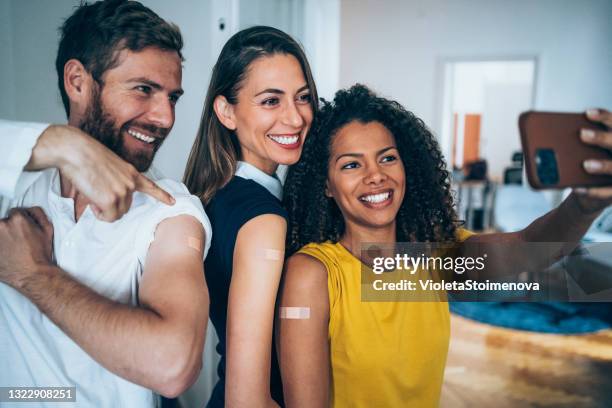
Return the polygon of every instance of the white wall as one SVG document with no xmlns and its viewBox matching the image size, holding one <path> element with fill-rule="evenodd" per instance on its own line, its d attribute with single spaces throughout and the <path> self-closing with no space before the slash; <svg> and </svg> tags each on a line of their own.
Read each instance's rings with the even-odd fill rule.
<svg viewBox="0 0 612 408">
<path fill-rule="evenodd" d="M 69 14 L 75 3 L 75 0 L 59 0 L 52 2 L 41 0 L 17 1 L 11 0 L 2 2 L 4 7 L 8 8 L 9 21 L 6 27 L 9 31 L 8 36 L 12 41 L 8 45 L 10 57 L 7 61 L 2 63 L 3 67 L 2 84 L 8 84 L 14 86 L 10 99 L 2 97 L 3 103 L 10 103 L 12 108 L 1 113 L 10 119 L 41 121 L 65 122 L 65 116 L 57 86 L 57 77 L 55 73 L 54 64 L 58 41 L 57 29 L 65 16 Z"/>
<path fill-rule="evenodd" d="M 333 100 L 333 96 L 338 88 L 339 78 L 340 40 L 340 0 L 304 0 L 304 21 L 302 41 L 317 87 L 318 95 L 328 100 Z"/>
<path fill-rule="evenodd" d="M 14 106 L 13 101 L 14 97 L 13 74 L 12 37 L 11 2 L 0 2 L 0 89 L 3 89 L 2 93 L 5 97 L 0 98 L 0 117 L 10 117 L 14 116 Z"/>
<path fill-rule="evenodd" d="M 176 24 L 180 27 L 184 40 L 183 54 L 185 58 L 183 73 L 183 86 L 185 93 L 177 105 L 175 125 L 169 138 L 162 146 L 155 159 L 155 165 L 167 176 L 178 180 L 182 178 L 184 167 L 198 128 L 204 100 L 214 61 L 211 55 L 211 31 L 213 27 L 210 20 L 210 1 L 196 0 L 181 0 L 179 8 L 177 2 L 171 2 L 163 0 L 146 0 L 142 2 L 159 14 L 163 18 Z"/>
<path fill-rule="evenodd" d="M 530 106 L 532 91 L 531 86 L 522 84 L 490 84 L 485 87 L 484 94 L 484 109 L 482 113 L 480 148 L 480 156 L 486 159 L 488 164 L 488 178 L 502 182 L 504 169 L 512 164 L 511 157 L 512 153 L 522 150 L 517 123 L 518 116 Z"/>
<path fill-rule="evenodd" d="M 443 66 L 442 61 L 461 58 L 484 59 L 507 57 L 537 56 L 535 109 L 574 111 L 593 106 L 612 107 L 612 48 L 609 43 L 612 36 L 612 2 L 608 0 L 408 0 L 342 0 L 341 9 L 340 70 L 340 86 L 345 87 L 360 82 L 371 86 L 382 94 L 396 99 L 425 120 L 438 134 L 441 126 Z"/>
<path fill-rule="evenodd" d="M 239 29 L 247 28 L 256 25 L 264 25 L 273 26 L 288 33 L 294 37 L 301 38 L 302 32 L 302 20 L 298 17 L 302 14 L 303 0 L 239 0 Z"/>
</svg>

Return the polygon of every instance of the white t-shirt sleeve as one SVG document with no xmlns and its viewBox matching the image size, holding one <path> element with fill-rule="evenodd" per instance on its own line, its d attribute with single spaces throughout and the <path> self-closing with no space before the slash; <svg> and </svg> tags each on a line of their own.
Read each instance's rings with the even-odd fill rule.
<svg viewBox="0 0 612 408">
<path fill-rule="evenodd" d="M 42 132 L 50 125 L 46 124 L 8 121 L 0 119 L 0 195 L 9 198 L 13 198 L 26 189 L 29 184 L 35 180 L 32 173 L 23 172 L 23 169 L 30 159 L 32 150 Z"/>
<path fill-rule="evenodd" d="M 190 194 L 185 186 L 181 183 L 167 179 L 155 182 L 162 188 L 172 195 L 176 201 L 175 205 L 169 206 L 160 202 L 157 202 L 145 221 L 139 226 L 139 230 L 137 235 L 138 239 L 136 246 L 139 262 L 144 265 L 150 244 L 154 241 L 157 226 L 165 219 L 181 215 L 190 215 L 197 219 L 203 226 L 205 233 L 205 242 L 203 256 L 203 261 L 206 256 L 211 245 L 212 233 L 212 228 L 209 219 L 204 210 L 200 200 L 196 197 Z"/>
</svg>

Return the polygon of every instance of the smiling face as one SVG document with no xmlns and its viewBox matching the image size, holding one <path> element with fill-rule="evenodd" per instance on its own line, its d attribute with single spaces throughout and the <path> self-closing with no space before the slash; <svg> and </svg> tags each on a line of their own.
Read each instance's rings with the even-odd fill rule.
<svg viewBox="0 0 612 408">
<path fill-rule="evenodd" d="M 119 56 L 119 65 L 105 72 L 102 78 L 103 85 L 94 87 L 89 105 L 80 124 L 82 129 L 96 138 L 140 171 L 146 171 L 150 166 L 156 152 L 172 128 L 175 118 L 175 105 L 182 93 L 181 84 L 181 59 L 175 51 L 167 51 L 152 47 L 148 47 L 138 52 L 122 50 Z"/>
<path fill-rule="evenodd" d="M 376 228 L 387 227 L 393 225 L 404 197 L 405 189 L 405 171 L 393 136 L 389 130 L 379 122 L 370 122 L 366 124 L 357 121 L 353 121 L 338 130 L 332 141 L 326 194 L 334 199 L 343 214 L 347 229 L 354 225 Z"/>
<path fill-rule="evenodd" d="M 228 105 L 228 119 L 223 123 L 236 133 L 241 147 L 242 159 L 269 174 L 273 174 L 279 164 L 293 164 L 299 160 L 303 144 L 313 118 L 313 113 L 308 86 L 299 62 L 292 54 L 277 54 L 259 58 L 251 63 L 237 96 L 237 104 Z"/>
</svg>

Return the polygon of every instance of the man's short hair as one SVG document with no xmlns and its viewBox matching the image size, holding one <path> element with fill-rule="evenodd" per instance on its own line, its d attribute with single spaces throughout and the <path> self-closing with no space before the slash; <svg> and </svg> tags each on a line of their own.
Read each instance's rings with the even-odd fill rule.
<svg viewBox="0 0 612 408">
<path fill-rule="evenodd" d="M 82 3 L 71 16 L 67 18 L 60 28 L 61 36 L 56 62 L 56 69 L 58 76 L 58 82 L 63 104 L 68 117 L 70 113 L 69 100 L 64 87 L 64 66 L 69 59 L 78 59 L 98 83 L 102 84 L 102 76 L 104 72 L 115 67 L 118 63 L 118 56 L 120 51 L 126 49 L 133 51 L 139 51 L 147 47 L 156 47 L 163 50 L 175 51 L 183 61 L 181 52 L 183 41 L 179 28 L 175 25 L 164 20 L 151 10 L 137 1 L 119 0 L 102 0 L 92 4 Z"/>
</svg>

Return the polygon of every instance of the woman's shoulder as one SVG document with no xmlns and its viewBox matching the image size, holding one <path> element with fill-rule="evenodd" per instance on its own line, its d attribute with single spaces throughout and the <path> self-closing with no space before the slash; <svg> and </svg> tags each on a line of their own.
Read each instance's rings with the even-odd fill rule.
<svg viewBox="0 0 612 408">
<path fill-rule="evenodd" d="M 336 303 L 339 295 L 342 291 L 341 277 L 348 261 L 342 251 L 340 244 L 327 241 L 320 243 L 311 243 L 304 246 L 287 260 L 285 268 L 285 278 L 288 282 L 292 282 L 291 286 L 296 290 L 306 292 L 315 288 L 320 291 L 327 286 L 328 300 L 330 311 Z"/>
<path fill-rule="evenodd" d="M 281 202 L 262 186 L 254 181 L 235 176 L 221 189 L 217 192 L 205 210 L 213 217 L 216 215 L 226 220 L 235 217 L 242 219 L 250 219 L 262 214 L 274 214 L 279 215 L 286 219 L 287 215 L 286 211 L 282 206 Z"/>
<path fill-rule="evenodd" d="M 329 253 L 333 253 L 336 251 L 335 248 L 337 244 L 330 241 L 325 241 L 323 242 L 312 242 L 305 245 L 300 249 L 299 249 L 297 253 L 307 253 L 315 251 L 319 251 Z"/>
<path fill-rule="evenodd" d="M 297 252 L 289 257 L 286 261 L 286 265 L 285 266 L 287 270 L 311 270 L 326 271 L 325 264 L 317 257 L 307 252 Z"/>
<path fill-rule="evenodd" d="M 227 184 L 217 191 L 211 201 L 211 202 L 232 200 L 237 198 L 242 199 L 250 199 L 266 200 L 271 199 L 271 201 L 278 200 L 261 185 L 252 180 L 243 178 L 238 176 L 233 176 Z"/>
<path fill-rule="evenodd" d="M 327 270 L 331 272 L 332 270 L 337 268 L 343 261 L 343 254 L 339 247 L 340 244 L 329 241 L 318 243 L 310 243 L 302 247 L 294 256 L 301 255 L 309 258 L 325 266 Z"/>
<path fill-rule="evenodd" d="M 326 264 L 319 259 L 307 253 L 297 252 L 288 258 L 285 263 L 284 270 L 284 289 L 298 293 L 307 293 L 314 289 L 321 289 L 327 287 L 328 281 L 328 270 Z"/>
</svg>

